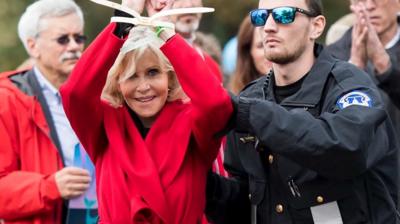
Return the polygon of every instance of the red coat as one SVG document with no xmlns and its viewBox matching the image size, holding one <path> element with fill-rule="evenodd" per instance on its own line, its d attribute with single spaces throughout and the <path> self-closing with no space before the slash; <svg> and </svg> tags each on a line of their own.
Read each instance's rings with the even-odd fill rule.
<svg viewBox="0 0 400 224">
<path fill-rule="evenodd" d="M 171 62 L 186 93 L 192 100 L 188 103 L 177 101 L 165 104 L 144 141 L 140 135 L 126 107 L 116 109 L 101 101 L 100 96 L 107 74 L 124 42 L 112 34 L 115 25 L 110 25 L 100 34 L 83 55 L 68 81 L 61 89 L 64 107 L 73 128 L 94 162 L 96 168 L 100 223 L 140 223 L 195 224 L 201 220 L 205 201 L 205 187 L 206 175 L 216 156 L 221 141 L 213 135 L 224 128 L 233 110 L 229 96 L 220 83 L 210 72 L 200 55 L 178 35 L 170 39 L 161 49 Z"/>
<path fill-rule="evenodd" d="M 212 73 L 216 76 L 220 83 L 223 83 L 223 75 L 219 65 L 213 58 L 204 52 L 201 52 L 204 58 L 205 64 L 207 64 L 207 65 Z"/>
<path fill-rule="evenodd" d="M 19 72 L 8 72 L 0 74 L 0 186 L 0 218 L 5 220 L 5 223 L 36 224 L 50 224 L 61 223 L 61 206 L 62 201 L 55 182 L 54 173 L 58 170 L 62 168 L 61 158 L 57 150 L 50 137 L 50 132 L 39 102 L 32 96 L 27 95 L 21 91 L 11 82 L 9 78 Z"/>
</svg>

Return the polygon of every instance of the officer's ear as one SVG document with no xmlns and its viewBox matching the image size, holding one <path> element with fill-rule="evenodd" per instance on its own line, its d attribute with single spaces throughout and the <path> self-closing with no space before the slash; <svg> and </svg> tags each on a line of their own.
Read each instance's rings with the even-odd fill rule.
<svg viewBox="0 0 400 224">
<path fill-rule="evenodd" d="M 311 19 L 310 35 L 310 39 L 312 40 L 315 40 L 319 38 L 322 34 L 326 25 L 326 20 L 324 16 L 323 15 L 319 15 L 319 16 L 309 18 Z"/>
</svg>

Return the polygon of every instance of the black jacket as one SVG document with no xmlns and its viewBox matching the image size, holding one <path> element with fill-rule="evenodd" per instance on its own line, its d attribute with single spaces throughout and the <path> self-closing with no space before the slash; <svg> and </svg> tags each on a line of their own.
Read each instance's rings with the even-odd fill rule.
<svg viewBox="0 0 400 224">
<path fill-rule="evenodd" d="M 320 47 L 316 47 L 317 60 L 309 73 L 305 78 L 299 91 L 277 105 L 273 92 L 274 76 L 264 77 L 250 84 L 240 95 L 238 110 L 237 129 L 247 130 L 247 133 L 233 133 L 229 135 L 225 157 L 226 168 L 232 175 L 232 179 L 226 179 L 210 174 L 207 189 L 207 213 L 210 218 L 218 223 L 250 223 L 249 202 L 251 202 L 253 223 L 266 224 L 308 224 L 313 223 L 310 207 L 337 201 L 344 224 L 361 223 L 379 224 L 400 223 L 397 212 L 398 190 L 398 172 L 397 143 L 393 128 L 382 103 L 378 90 L 366 74 L 349 63 L 336 60 Z M 219 206 L 219 213 L 211 212 L 211 208 Z M 351 96 L 345 95 L 352 92 Z"/>
<path fill-rule="evenodd" d="M 368 62 L 366 69 L 366 71 L 377 86 L 378 86 L 386 108 L 392 121 L 398 137 L 400 137 L 400 40 L 394 46 L 386 50 L 390 57 L 391 63 L 390 67 L 384 74 L 378 75 L 375 70 L 371 62 Z M 327 50 L 336 58 L 347 61 L 350 59 L 350 54 L 352 42 L 352 29 L 349 29 L 343 36 L 343 37 L 336 42 L 328 46 Z"/>
</svg>

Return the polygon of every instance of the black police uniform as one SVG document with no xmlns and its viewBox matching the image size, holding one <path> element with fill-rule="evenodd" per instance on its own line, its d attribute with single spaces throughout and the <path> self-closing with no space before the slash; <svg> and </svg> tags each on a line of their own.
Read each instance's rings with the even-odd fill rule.
<svg viewBox="0 0 400 224">
<path fill-rule="evenodd" d="M 232 175 L 232 179 L 226 179 L 210 174 L 208 178 L 206 211 L 209 218 L 219 223 L 250 223 L 250 214 L 247 213 L 250 199 L 252 223 L 267 224 L 311 224 L 318 217 L 311 211 L 329 205 L 336 205 L 340 217 L 344 224 L 360 223 L 383 224 L 399 223 L 399 216 L 397 212 L 398 190 L 398 174 L 397 141 L 391 124 L 383 105 L 377 89 L 367 74 L 348 63 L 333 58 L 317 44 L 315 48 L 316 61 L 310 72 L 304 79 L 300 89 L 294 94 L 284 99 L 279 105 L 275 102 L 273 73 L 268 77 L 264 77 L 250 84 L 240 95 L 237 108 L 236 129 L 242 130 L 229 135 L 225 158 L 225 167 Z"/>
</svg>

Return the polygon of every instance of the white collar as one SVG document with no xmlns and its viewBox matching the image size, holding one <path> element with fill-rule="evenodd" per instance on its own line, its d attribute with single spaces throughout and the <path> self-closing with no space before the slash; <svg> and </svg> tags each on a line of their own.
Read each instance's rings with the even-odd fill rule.
<svg viewBox="0 0 400 224">
<path fill-rule="evenodd" d="M 392 39 L 392 40 L 388 42 L 385 46 L 385 49 L 389 49 L 393 47 L 400 39 L 400 27 L 397 27 L 397 31 L 395 35 Z"/>
<path fill-rule="evenodd" d="M 34 74 L 35 74 L 37 79 L 39 83 L 42 88 L 46 88 L 51 91 L 54 95 L 58 95 L 58 91 L 59 92 L 56 87 L 47 80 L 39 69 L 35 66 L 34 67 Z"/>
</svg>

